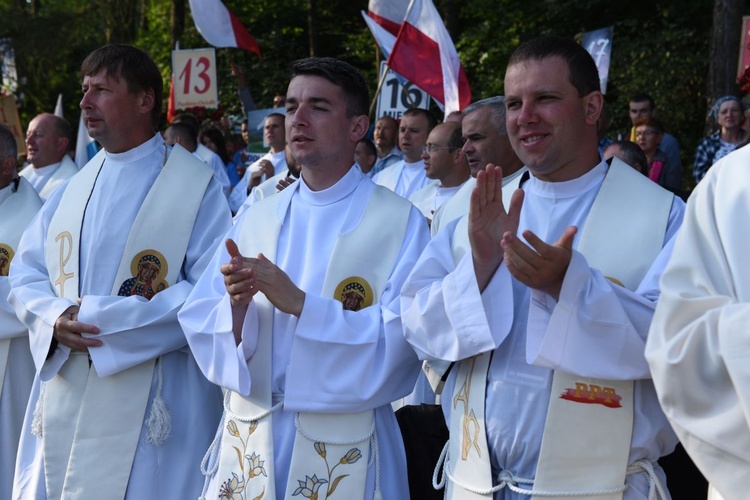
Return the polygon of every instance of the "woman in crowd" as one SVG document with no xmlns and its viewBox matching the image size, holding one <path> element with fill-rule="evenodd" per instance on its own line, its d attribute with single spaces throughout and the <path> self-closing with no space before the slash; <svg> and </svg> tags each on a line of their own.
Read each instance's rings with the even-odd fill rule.
<svg viewBox="0 0 750 500">
<path fill-rule="evenodd" d="M 648 177 L 661 186 L 675 193 L 681 189 L 682 173 L 679 165 L 670 163 L 664 153 L 659 147 L 663 138 L 665 130 L 661 122 L 653 118 L 643 118 L 636 121 L 635 126 L 635 134 L 636 142 L 643 151 L 647 159 L 648 165 Z"/>
<path fill-rule="evenodd" d="M 729 95 L 719 98 L 711 109 L 710 117 L 718 123 L 719 130 L 705 138 L 701 141 L 696 151 L 693 173 L 696 183 L 702 179 L 710 167 L 718 160 L 736 149 L 743 141 L 745 133 L 742 127 L 745 120 L 745 110 L 743 104 L 737 97 Z"/>
</svg>

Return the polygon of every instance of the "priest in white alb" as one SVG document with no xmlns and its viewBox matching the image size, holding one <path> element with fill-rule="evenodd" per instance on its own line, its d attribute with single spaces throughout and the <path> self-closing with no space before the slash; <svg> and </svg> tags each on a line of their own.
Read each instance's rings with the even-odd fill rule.
<svg viewBox="0 0 750 500">
<path fill-rule="evenodd" d="M 210 168 L 179 146 L 168 148 L 153 127 L 161 112 L 162 77 L 151 57 L 135 47 L 109 44 L 91 53 L 82 63 L 82 112 L 88 131 L 104 148 L 84 168 L 53 194 L 25 232 L 11 266 L 11 305 L 28 330 L 36 376 L 26 413 L 14 481 L 13 498 L 118 498 L 134 499 L 197 498 L 202 483 L 195 473 L 221 413 L 221 392 L 204 378 L 190 353 L 176 314 L 192 289 L 219 237 L 230 227 L 230 215 L 223 193 Z"/>
<path fill-rule="evenodd" d="M 71 128 L 68 122 L 61 117 L 47 113 L 43 113 L 32 119 L 28 126 L 25 142 L 28 165 L 20 172 L 21 176 L 26 178 L 44 201 L 63 183 L 78 172 L 77 166 L 67 153 L 71 137 Z"/>
<path fill-rule="evenodd" d="M 376 174 L 372 178 L 376 184 L 386 187 L 400 196 L 409 199 L 414 193 L 423 188 L 432 181 L 426 177 L 423 160 L 421 156 L 423 148 L 426 143 L 428 135 L 437 122 L 433 114 L 428 110 L 420 108 L 409 108 L 404 113 L 399 124 L 398 135 L 399 146 L 405 158 L 388 166 Z"/>
<path fill-rule="evenodd" d="M 0 124 L 0 220 L 0 444 L 0 498 L 11 498 L 17 448 L 21 432 L 25 409 L 30 393 L 35 370 L 29 347 L 28 329 L 18 320 L 8 301 L 10 286 L 8 275 L 10 264 L 17 250 L 22 233 L 41 207 L 43 203 L 30 183 L 23 178 L 16 176 L 17 150 L 16 138 L 6 126 Z"/>
<path fill-rule="evenodd" d="M 431 221 L 437 210 L 457 193 L 470 177 L 470 170 L 464 154 L 461 150 L 463 143 L 461 132 L 461 123 L 447 122 L 436 126 L 429 134 L 422 156 L 425 166 L 425 171 L 427 178 L 433 181 L 425 187 L 413 194 L 409 199 L 423 214 L 427 220 Z"/>
<path fill-rule="evenodd" d="M 349 64 L 330 58 L 311 58 L 295 62 L 286 100 L 286 131 L 293 156 L 301 166 L 301 179 L 281 192 L 253 203 L 234 225 L 180 312 L 180 320 L 200 367 L 210 380 L 226 389 L 224 417 L 201 470 L 206 477 L 203 498 L 290 498 L 294 496 L 339 499 L 408 498 L 405 452 L 390 402 L 411 392 L 419 369 L 418 359 L 403 337 L 398 299 L 400 287 L 430 236 L 424 218 L 408 201 L 373 183 L 353 162 L 354 148 L 367 131 L 368 90 L 361 74 Z"/>
<path fill-rule="evenodd" d="M 463 110 L 463 120 L 461 121 L 463 144 L 462 150 L 470 169 L 471 177 L 456 193 L 437 210 L 432 219 L 431 234 L 435 235 L 451 221 L 468 214 L 471 194 L 476 184 L 476 175 L 490 163 L 503 167 L 503 185 L 510 183 L 524 172 L 523 164 L 511 147 L 505 123 L 505 106 L 503 96 L 494 96 L 473 103 Z"/>
<path fill-rule="evenodd" d="M 649 336 L 646 353 L 662 407 L 690 457 L 709 482 L 712 489 L 709 498 L 731 500 L 747 498 L 750 487 L 750 430 L 748 392 L 750 385 L 747 357 L 750 316 L 750 269 L 747 264 L 748 233 L 744 228 L 750 209 L 750 195 L 748 191 L 750 148 L 746 146 L 724 157 L 709 170 L 689 198 L 684 223 L 675 243 L 673 254 L 661 280 L 661 295 Z"/>
<path fill-rule="evenodd" d="M 513 52 L 505 76 L 506 127 L 513 147 L 529 171 L 503 188 L 501 168 L 491 164 L 478 174 L 469 215 L 447 225 L 428 245 L 402 290 L 402 313 L 406 338 L 423 360 L 453 363 L 442 391 L 442 404 L 451 437 L 438 466 L 438 486 L 445 486 L 447 499 L 595 498 L 618 499 L 670 498 L 657 459 L 673 450 L 677 440 L 659 407 L 643 351 L 658 291 L 657 282 L 685 208 L 683 202 L 619 161 L 608 164 L 598 154 L 596 125 L 603 103 L 597 69 L 590 55 L 573 40 L 545 37 L 528 41 Z"/>
</svg>

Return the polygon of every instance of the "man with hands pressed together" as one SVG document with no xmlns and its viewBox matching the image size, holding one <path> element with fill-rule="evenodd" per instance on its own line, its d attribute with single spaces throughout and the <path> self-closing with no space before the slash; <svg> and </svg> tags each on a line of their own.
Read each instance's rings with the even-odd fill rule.
<svg viewBox="0 0 750 500">
<path fill-rule="evenodd" d="M 104 147 L 83 169 L 54 192 L 23 235 L 11 267 L 11 302 L 20 320 L 27 326 L 37 375 L 26 414 L 16 469 L 13 498 L 123 498 L 127 499 L 196 498 L 202 482 L 190 470 L 197 470 L 221 410 L 221 393 L 203 377 L 188 348 L 176 314 L 207 264 L 201 257 L 213 251 L 216 241 L 232 223 L 224 196 L 209 167 L 179 146 L 168 148 L 154 126 L 161 113 L 162 77 L 153 59 L 136 47 L 114 44 L 97 49 L 83 61 L 81 109 L 89 134 Z"/>
<path fill-rule="evenodd" d="M 505 76 L 506 123 L 512 147 L 529 171 L 503 188 L 501 168 L 491 164 L 478 174 L 469 215 L 446 226 L 428 245 L 402 290 L 402 311 L 406 338 L 422 360 L 455 362 L 448 375 L 441 400 L 451 436 L 440 465 L 449 498 L 517 499 L 532 495 L 579 497 L 605 491 L 595 498 L 647 498 L 649 490 L 664 491 L 664 477 L 655 460 L 673 449 L 676 439 L 658 405 L 643 354 L 645 339 L 658 292 L 657 281 L 683 213 L 683 203 L 622 163 L 601 161 L 597 148 L 596 124 L 603 104 L 595 64 L 586 51 L 571 40 L 542 37 L 525 43 L 512 54 Z M 470 245 L 463 244 L 455 235 L 459 224 L 466 224 Z"/>
<path fill-rule="evenodd" d="M 367 131 L 368 92 L 362 76 L 352 66 L 332 58 L 311 58 L 295 62 L 286 100 L 286 134 L 293 156 L 301 166 L 301 179 L 277 194 L 258 200 L 240 216 L 179 316 L 202 370 L 210 380 L 226 389 L 224 418 L 207 457 L 205 498 L 242 492 L 248 498 L 288 498 L 295 495 L 340 498 L 408 498 L 403 444 L 389 403 L 411 392 L 420 365 L 403 337 L 398 296 L 401 286 L 430 236 L 424 218 L 410 203 L 386 189 L 375 185 L 353 162 L 354 148 Z"/>
</svg>

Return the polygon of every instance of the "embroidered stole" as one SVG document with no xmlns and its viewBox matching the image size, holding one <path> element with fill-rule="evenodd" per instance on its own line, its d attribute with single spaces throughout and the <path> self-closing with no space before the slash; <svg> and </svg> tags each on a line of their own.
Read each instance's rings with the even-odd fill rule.
<svg viewBox="0 0 750 500">
<path fill-rule="evenodd" d="M 535 491 L 558 492 L 578 492 L 605 489 L 617 489 L 624 484 L 632 432 L 633 412 L 633 381 L 612 381 L 580 377 L 555 370 L 534 487 Z M 586 256 L 590 267 L 599 269 L 613 281 L 635 290 L 662 248 L 673 196 L 616 158 L 609 169 L 585 223 L 577 250 Z M 484 353 L 459 363 L 450 429 L 449 469 L 455 478 L 483 494 L 470 492 L 448 481 L 446 498 L 477 499 L 491 498 L 493 483 L 484 427 L 486 378 L 492 353 Z M 454 235 L 453 255 L 457 262 L 471 248 Z M 579 390 L 578 396 L 602 404 L 584 404 L 560 397 L 575 396 Z M 586 497 L 601 500 L 612 500 L 623 497 L 621 493 Z M 523 179 L 519 176 L 518 180 L 503 188 L 504 200 L 507 188 L 512 193 Z M 464 403 L 464 418 L 455 418 L 457 406 Z M 466 233 L 465 229 L 459 229 L 465 221 L 465 216 L 456 229 L 456 235 Z M 617 398 L 621 406 L 615 409 Z"/>
<path fill-rule="evenodd" d="M 147 406 L 155 364 L 152 360 L 107 377 L 98 377 L 86 353 L 72 351 L 69 359 L 46 385 L 43 394 L 42 441 L 48 498 L 78 498 L 98 495 L 104 483 L 111 498 L 124 498 Z M 131 228 L 111 293 L 117 295 L 139 294 L 147 298 L 177 281 L 204 192 L 213 174 L 204 163 L 179 146 L 175 146 L 141 206 Z M 80 239 L 86 207 L 105 159 L 105 152 L 101 151 L 71 180 L 51 221 L 46 240 L 46 260 L 52 285 L 57 295 L 75 300 L 79 297 L 80 261 Z M 141 275 L 150 269 L 156 275 L 147 286 Z"/>
<path fill-rule="evenodd" d="M 558 370 L 554 372 L 550 399 L 534 486 L 535 490 L 561 490 L 571 491 L 615 489 L 624 485 L 632 438 L 634 411 L 633 402 L 634 380 L 606 380 L 581 377 Z M 672 194 L 646 179 L 633 168 L 614 158 L 583 228 L 578 249 L 586 258 L 590 267 L 598 269 L 613 282 L 630 290 L 636 289 L 662 249 L 673 198 Z M 595 500 L 622 499 L 621 492 L 612 494 L 586 497 Z"/>
<path fill-rule="evenodd" d="M 488 490 L 492 488 L 492 475 L 488 447 L 486 438 L 484 405 L 486 378 L 492 356 L 492 352 L 486 352 L 461 361 L 458 365 L 454 394 L 450 403 L 452 408 L 449 428 L 450 432 L 448 467 L 454 477 L 467 479 L 464 481 L 474 486 L 482 485 L 481 489 Z M 468 234 L 468 214 L 461 217 L 455 228 L 451 242 L 451 251 L 456 264 L 471 250 Z M 442 392 L 444 382 L 443 375 L 451 365 L 446 362 L 429 362 L 430 371 L 425 370 L 428 376 L 432 375 L 433 389 L 438 389 Z M 461 488 L 458 493 L 453 481 L 447 480 L 446 485 L 446 498 L 476 499 L 488 497 Z M 520 185 L 521 176 L 502 187 L 503 205 L 508 208 L 513 194 Z M 458 440 L 453 436 L 462 436 Z"/>
<path fill-rule="evenodd" d="M 9 267 L 17 249 L 18 244 L 25 229 L 43 204 L 36 192 L 28 181 L 24 178 L 19 178 L 16 189 L 0 204 L 0 255 L 0 280 L 7 280 Z M 0 339 L 0 396 L 2 391 L 10 347 L 11 339 Z"/>
<path fill-rule="evenodd" d="M 222 481 L 221 492 L 229 492 L 238 484 L 244 491 L 247 498 L 275 499 L 271 387 L 273 307 L 261 292 L 254 297 L 259 320 L 258 348 L 248 364 L 252 384 L 251 394 L 247 397 L 231 391 L 224 415 L 217 480 Z M 406 232 L 411 204 L 385 188 L 361 181 L 353 196 L 357 199 L 368 199 L 363 216 L 360 210 L 351 211 L 349 221 L 361 220 L 353 230 L 338 237 L 327 270 L 321 294 L 348 303 L 347 297 L 353 290 L 364 299 L 363 306 L 380 307 L 379 300 L 398 257 Z M 318 413 L 299 413 L 294 417 L 297 428 L 286 489 L 286 498 L 296 495 L 308 496 L 315 491 L 323 498 L 336 494 L 333 498 L 350 499 L 364 498 L 371 439 L 374 434 L 374 411 L 351 414 Z M 269 258 L 275 259 L 279 234 L 293 194 L 292 189 L 262 200 L 249 207 L 239 238 L 239 247 L 243 255 L 256 255 L 261 252 Z"/>
</svg>

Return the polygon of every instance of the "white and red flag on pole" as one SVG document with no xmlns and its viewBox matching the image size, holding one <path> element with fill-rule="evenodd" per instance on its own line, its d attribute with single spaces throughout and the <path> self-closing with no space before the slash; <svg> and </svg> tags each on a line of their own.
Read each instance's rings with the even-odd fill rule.
<svg viewBox="0 0 750 500">
<path fill-rule="evenodd" d="M 440 16 L 431 0 L 411 0 L 405 18 L 402 24 L 387 63 L 390 68 L 424 90 L 445 107 L 446 116 L 452 112 L 464 109 L 471 101 L 471 94 L 468 80 L 460 62 L 454 45 Z"/>
<path fill-rule="evenodd" d="M 361 13 L 377 44 L 386 59 L 388 58 L 395 42 L 396 36 L 392 34 L 381 26 L 371 17 L 362 10 Z"/>
<path fill-rule="evenodd" d="M 189 0 L 192 16 L 197 29 L 206 41 L 214 47 L 234 47 L 244 49 L 256 53 L 260 58 L 261 52 L 253 37 L 232 12 L 228 10 L 220 0 Z"/>
<path fill-rule="evenodd" d="M 409 0 L 369 0 L 368 5 L 368 14 L 375 22 L 389 32 L 395 37 L 398 33 L 402 22 L 406 16 L 407 8 L 409 4 Z"/>
</svg>

